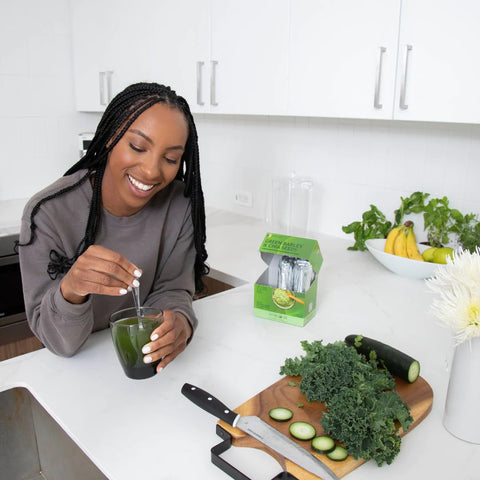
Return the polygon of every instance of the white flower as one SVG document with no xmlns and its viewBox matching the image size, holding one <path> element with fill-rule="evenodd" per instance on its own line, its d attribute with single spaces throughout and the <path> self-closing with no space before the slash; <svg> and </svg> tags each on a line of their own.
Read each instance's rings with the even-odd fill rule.
<svg viewBox="0 0 480 480">
<path fill-rule="evenodd" d="M 453 259 L 447 258 L 447 265 L 442 269 L 437 270 L 436 275 L 426 281 L 430 289 L 440 296 L 432 303 L 432 312 L 442 322 L 453 329 L 458 344 L 473 337 L 480 336 L 480 253 L 478 246 L 474 253 L 465 250 L 454 253 Z"/>
</svg>

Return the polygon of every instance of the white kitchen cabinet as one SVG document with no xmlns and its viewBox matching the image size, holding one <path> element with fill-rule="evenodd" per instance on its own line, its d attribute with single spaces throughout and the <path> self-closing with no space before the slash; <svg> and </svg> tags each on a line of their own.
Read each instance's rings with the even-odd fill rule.
<svg viewBox="0 0 480 480">
<path fill-rule="evenodd" d="M 202 0 L 194 2 L 187 0 L 162 0 L 162 10 L 161 26 L 152 35 L 152 44 L 158 51 L 154 61 L 153 76 L 161 81 L 171 85 L 187 99 L 193 112 L 210 112 L 232 114 L 243 114 L 282 113 L 286 110 L 287 87 L 288 8 L 290 0 L 242 0 Z"/>
<path fill-rule="evenodd" d="M 218 62 L 215 66 L 215 105 L 210 109 L 219 113 L 248 114 L 286 114 L 288 85 L 289 0 L 212 0 L 211 60 Z"/>
<path fill-rule="evenodd" d="M 360 2 L 353 0 L 291 0 L 291 27 L 288 110 L 290 114 L 310 116 L 480 123 L 480 67 L 476 60 L 480 55 L 480 4 L 474 0 L 364 0 Z"/>
<path fill-rule="evenodd" d="M 72 2 L 74 69 L 77 110 L 103 111 L 108 100 L 130 83 L 146 80 L 169 85 L 187 99 L 193 112 L 261 114 L 285 113 L 287 97 L 287 62 L 289 0 L 267 0 L 260 2 L 253 0 L 195 0 L 139 0 L 139 2 L 103 0 L 76 0 Z M 108 81 L 112 86 L 108 92 Z"/>
<path fill-rule="evenodd" d="M 290 114 L 312 116 L 383 119 L 392 117 L 401 0 L 291 0 L 289 64 L 289 93 L 288 110 Z"/>
<path fill-rule="evenodd" d="M 151 77 L 155 82 L 170 86 L 180 95 L 184 97 L 192 108 L 197 100 L 197 87 L 196 83 L 197 73 L 197 62 L 206 62 L 210 55 L 210 0 L 152 0 L 149 15 L 153 19 L 148 34 L 149 40 L 147 45 L 150 54 L 147 62 Z M 206 65 L 203 65 L 202 74 L 205 75 Z"/>
<path fill-rule="evenodd" d="M 139 81 L 154 81 L 169 85 L 186 98 L 193 113 L 285 115 L 480 123 L 480 68 L 476 60 L 480 53 L 480 4 L 473 0 L 262 0 L 138 0 L 71 0 L 75 87 L 77 110 L 103 111 L 110 98 L 129 84 Z"/>
<path fill-rule="evenodd" d="M 111 98 L 129 84 L 149 79 L 148 63 L 150 58 L 147 37 L 149 21 L 147 0 L 138 0 L 134 3 L 127 0 L 71 0 L 72 20 L 72 39 L 76 106 L 78 111 L 103 111 Z"/>
<path fill-rule="evenodd" d="M 394 118 L 404 120 L 480 123 L 480 66 L 478 62 L 480 55 L 480 3 L 476 0 L 403 0 L 400 33 L 398 66 Z"/>
<path fill-rule="evenodd" d="M 208 62 L 210 58 L 210 0 L 151 0 L 150 15 L 153 19 L 149 34 L 148 48 L 150 52 L 149 67 L 152 79 L 158 83 L 170 86 L 180 95 L 186 99 L 193 111 L 198 111 L 193 107 L 198 104 L 209 105 L 206 91 Z M 197 88 L 197 80 L 202 89 Z"/>
</svg>

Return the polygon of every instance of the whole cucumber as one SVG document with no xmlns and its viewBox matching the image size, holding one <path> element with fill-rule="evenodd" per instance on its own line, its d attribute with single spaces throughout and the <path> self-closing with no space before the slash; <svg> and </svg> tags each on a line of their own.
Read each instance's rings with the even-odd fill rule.
<svg viewBox="0 0 480 480">
<path fill-rule="evenodd" d="M 411 383 L 416 381 L 420 373 L 420 363 L 408 355 L 391 346 L 370 338 L 359 335 L 351 335 L 345 337 L 345 343 L 349 346 L 355 347 L 358 352 L 362 354 L 368 359 L 372 351 L 376 352 L 377 360 L 381 363 L 393 374 Z"/>
</svg>

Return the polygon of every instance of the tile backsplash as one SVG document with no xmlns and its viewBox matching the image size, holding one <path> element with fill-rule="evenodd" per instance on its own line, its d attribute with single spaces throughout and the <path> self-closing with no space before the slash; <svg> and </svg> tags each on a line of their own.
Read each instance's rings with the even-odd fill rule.
<svg viewBox="0 0 480 480">
<path fill-rule="evenodd" d="M 391 219 L 401 199 L 416 191 L 429 192 L 432 198 L 447 196 L 451 205 L 464 213 L 480 213 L 480 197 L 477 184 L 480 173 L 480 125 L 468 125 L 412 122 L 280 117 L 219 117 L 203 115 L 197 119 L 201 150 L 202 176 L 207 204 L 261 218 L 268 217 L 270 191 L 272 179 L 275 175 L 288 176 L 292 171 L 301 176 L 311 176 L 315 183 L 312 220 L 312 229 L 343 237 L 341 226 L 361 218 L 361 214 L 374 204 Z M 233 203 L 234 192 L 240 190 L 253 192 L 253 208 L 239 206 Z"/>
</svg>

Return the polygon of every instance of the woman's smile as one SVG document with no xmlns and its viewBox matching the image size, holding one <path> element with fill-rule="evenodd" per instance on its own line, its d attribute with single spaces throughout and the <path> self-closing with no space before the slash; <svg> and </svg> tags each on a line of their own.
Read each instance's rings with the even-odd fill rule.
<svg viewBox="0 0 480 480">
<path fill-rule="evenodd" d="M 156 184 L 146 184 L 141 182 L 129 174 L 127 174 L 127 177 L 130 182 L 135 188 L 140 190 L 143 192 L 148 192 L 153 188 L 154 188 Z"/>
</svg>

